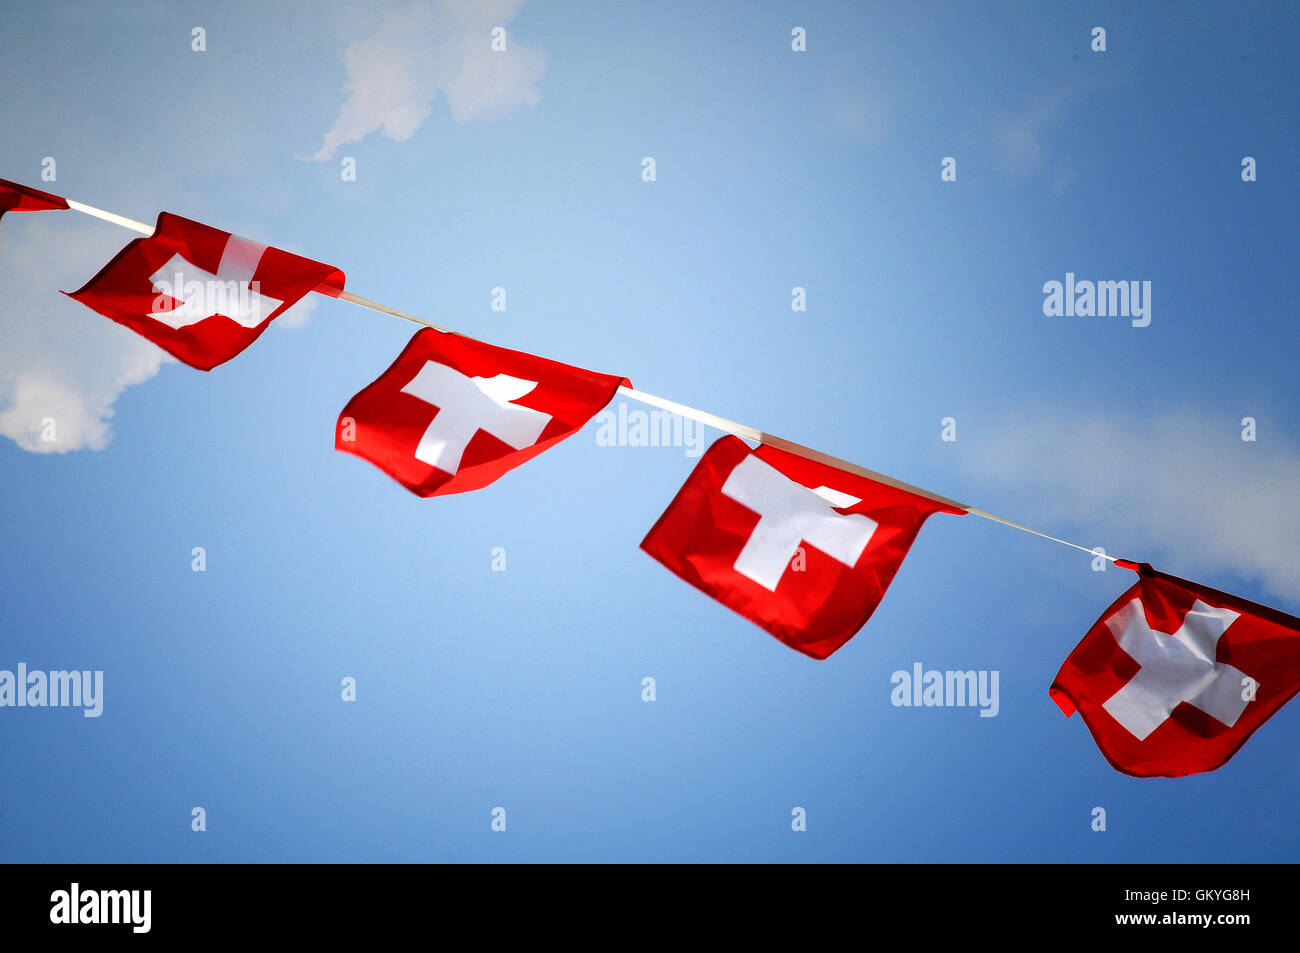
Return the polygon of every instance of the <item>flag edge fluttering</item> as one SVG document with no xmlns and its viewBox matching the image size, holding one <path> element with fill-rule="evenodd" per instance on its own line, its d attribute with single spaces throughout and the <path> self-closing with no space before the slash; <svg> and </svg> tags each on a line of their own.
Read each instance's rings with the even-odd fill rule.
<svg viewBox="0 0 1300 953">
<path fill-rule="evenodd" d="M 1300 680 L 1290 692 L 1275 699 L 1270 710 L 1212 766 L 1177 772 L 1158 771 L 1140 772 L 1132 770 L 1117 762 L 1099 739 L 1099 726 L 1070 690 L 1060 683 L 1072 658 L 1096 627 L 1101 625 L 1133 600 L 1143 578 L 1158 579 L 1188 591 L 1200 593 L 1228 608 L 1242 609 L 1247 613 L 1282 627 L 1296 630 L 1300 639 L 1300 618 L 1266 605 L 1158 570 L 1148 563 L 1119 559 L 1114 564 L 1139 574 L 1138 581 L 1126 587 L 1086 630 L 1084 635 L 1068 653 L 1048 690 L 1049 696 L 1067 719 L 1078 713 L 1095 747 L 1115 771 L 1138 779 L 1161 778 L 1173 779 L 1211 773 L 1225 766 L 1263 726 L 1288 704 L 1300 691 Z"/>
<path fill-rule="evenodd" d="M 343 292 L 346 282 L 346 273 L 336 266 L 289 252 L 276 246 L 265 246 L 268 250 L 324 269 L 324 276 L 291 303 L 281 305 L 257 326 L 248 341 L 233 354 L 207 365 L 196 363 L 140 330 L 84 300 L 88 292 L 136 254 L 144 243 L 176 244 L 175 253 L 192 264 L 197 264 L 181 250 L 184 245 L 179 236 L 191 228 L 227 235 L 228 241 L 236 239 L 247 240 L 233 233 L 181 215 L 163 210 L 158 213 L 152 234 L 130 240 L 103 266 L 76 291 L 59 291 L 84 307 L 143 338 L 187 367 L 207 373 L 233 360 L 254 344 L 276 319 L 282 316 L 313 291 L 336 298 Z M 132 319 L 141 316 L 133 313 Z"/>
</svg>

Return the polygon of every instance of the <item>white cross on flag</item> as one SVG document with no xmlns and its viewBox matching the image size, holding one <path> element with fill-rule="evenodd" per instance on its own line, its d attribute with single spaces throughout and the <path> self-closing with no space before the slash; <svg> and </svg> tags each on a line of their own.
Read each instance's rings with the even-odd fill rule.
<svg viewBox="0 0 1300 953">
<path fill-rule="evenodd" d="M 428 329 L 417 332 L 390 368 L 350 400 L 339 417 L 335 448 L 368 459 L 418 496 L 444 495 L 481 488 L 578 430 L 611 399 L 625 378 L 600 374 L 532 355 L 493 346 L 464 336 Z"/>
<path fill-rule="evenodd" d="M 344 275 L 338 269 L 165 212 L 159 215 L 153 236 L 132 241 L 89 282 L 70 296 L 114 321 L 139 333 L 187 364 L 206 371 L 231 359 L 250 345 L 274 319 L 313 290 L 336 298 L 344 287 Z"/>
<path fill-rule="evenodd" d="M 1127 561 L 1117 563 L 1140 572 L 1140 579 L 1105 612 L 1066 660 L 1049 692 L 1067 716 L 1078 709 L 1103 753 L 1116 769 L 1137 776 L 1181 776 L 1216 769 L 1230 758 L 1256 729 L 1300 688 L 1300 619 Z"/>
<path fill-rule="evenodd" d="M 724 436 L 711 447 L 640 546 L 678 576 L 757 624 L 794 649 L 821 660 L 829 656 L 857 632 L 874 612 L 925 519 L 933 512 L 964 513 L 960 509 L 765 445 L 752 451 L 739 437 Z"/>
</svg>

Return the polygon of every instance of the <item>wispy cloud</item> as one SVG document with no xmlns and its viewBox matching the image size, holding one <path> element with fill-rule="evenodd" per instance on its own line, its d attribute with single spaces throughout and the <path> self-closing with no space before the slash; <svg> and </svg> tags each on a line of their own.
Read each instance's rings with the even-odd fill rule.
<svg viewBox="0 0 1300 953">
<path fill-rule="evenodd" d="M 891 97 L 877 88 L 868 92 L 864 92 L 856 99 L 843 98 L 834 103 L 832 114 L 835 128 L 841 133 L 869 148 L 873 148 L 881 144 L 887 137 L 893 122 L 893 102 Z"/>
<path fill-rule="evenodd" d="M 314 294 L 309 294 L 287 309 L 272 322 L 272 326 L 281 330 L 299 330 L 306 327 L 321 300 L 321 296 Z"/>
<path fill-rule="evenodd" d="M 0 433 L 30 452 L 55 453 L 107 447 L 112 435 L 113 404 L 126 388 L 147 381 L 169 357 L 153 344 L 58 293 L 80 287 L 122 244 L 121 235 L 96 223 L 69 221 L 66 212 L 5 216 L 0 245 L 0 341 Z M 52 431 L 47 422 L 52 420 L 54 440 L 42 439 Z M 64 216 L 56 226 L 46 216 Z"/>
<path fill-rule="evenodd" d="M 439 92 L 446 97 L 454 121 L 493 120 L 541 101 L 537 85 L 546 71 L 546 54 L 508 34 L 504 53 L 491 50 L 491 29 L 505 26 L 515 18 L 528 0 L 434 0 L 412 4 L 385 14 L 374 34 L 349 44 L 344 56 L 348 77 L 345 103 L 314 159 L 320 162 L 332 158 L 342 144 L 357 142 L 377 131 L 395 142 L 407 141 L 432 113 L 432 105 Z"/>
<path fill-rule="evenodd" d="M 1019 491 L 1026 519 L 1037 519 L 1046 527 L 1073 527 L 1088 534 L 1082 542 L 1105 546 L 1110 553 L 1151 562 L 1176 574 L 1226 572 L 1254 578 L 1275 594 L 1300 601 L 1300 448 L 1280 442 L 1276 432 L 1262 431 L 1256 443 L 1241 440 L 1240 416 L 1183 412 L 1146 420 L 1100 416 L 1064 423 L 1069 415 L 1039 416 L 1004 425 L 970 452 L 968 462 L 975 476 Z"/>
<path fill-rule="evenodd" d="M 1003 114 L 992 121 L 991 130 L 994 162 L 1003 172 L 1018 179 L 1046 172 L 1050 174 L 1050 186 L 1055 192 L 1066 188 L 1074 176 L 1077 150 L 1063 145 L 1071 132 L 1072 113 L 1082 107 L 1091 97 L 1115 92 L 1131 84 L 1132 70 L 1127 65 L 1118 64 L 1101 75 L 1079 76 L 1066 80 L 1058 87 L 1040 91 L 1017 111 Z"/>
<path fill-rule="evenodd" d="M 996 122 L 993 135 L 997 162 L 1002 171 L 1014 176 L 1027 176 L 1043 169 L 1049 151 L 1045 140 L 1050 133 L 1063 124 L 1066 110 L 1074 95 L 1070 90 L 1058 90 L 1040 96 L 1020 112 Z"/>
</svg>

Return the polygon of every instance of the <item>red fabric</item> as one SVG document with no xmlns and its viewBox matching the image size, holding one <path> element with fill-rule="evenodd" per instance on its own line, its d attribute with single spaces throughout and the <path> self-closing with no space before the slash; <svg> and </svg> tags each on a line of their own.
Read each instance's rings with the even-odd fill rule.
<svg viewBox="0 0 1300 953">
<path fill-rule="evenodd" d="M 1138 777 L 1178 777 L 1213 770 L 1227 762 L 1262 723 L 1300 690 L 1300 619 L 1267 607 L 1154 570 L 1147 564 L 1138 564 L 1141 578 L 1106 610 L 1064 662 L 1049 692 L 1067 717 L 1078 710 L 1103 755 L 1117 770 Z M 1215 662 L 1231 666 L 1258 683 L 1254 696 L 1231 727 L 1192 703 L 1179 702 L 1167 719 L 1141 740 L 1108 712 L 1104 705 L 1136 676 L 1143 666 L 1122 648 L 1107 622 L 1135 599 L 1140 598 L 1148 626 L 1154 631 L 1173 635 L 1183 626 L 1185 617 L 1195 602 L 1240 613 L 1218 638 Z M 1236 676 L 1232 686 L 1239 689 L 1240 676 Z"/>
<path fill-rule="evenodd" d="M 27 187 L 0 178 L 0 216 L 9 211 L 26 211 L 67 210 L 68 206 L 67 201 L 56 195 Z"/>
<path fill-rule="evenodd" d="M 459 335 L 428 329 L 417 332 L 387 371 L 347 402 L 337 425 L 335 448 L 370 461 L 419 497 L 454 494 L 482 488 L 574 433 L 611 400 L 619 387 L 629 383 L 626 378 L 597 373 L 519 351 L 509 350 Z M 519 450 L 485 430 L 477 430 L 467 444 L 454 474 L 417 459 L 415 454 L 425 432 L 442 411 L 442 406 L 403 392 L 427 362 L 437 362 L 466 377 L 492 378 L 500 374 L 536 383 L 536 388 L 510 402 L 552 416 L 534 443 Z M 347 440 L 349 419 L 356 439 Z"/>
<path fill-rule="evenodd" d="M 344 288 L 344 274 L 335 267 L 267 247 L 251 279 L 259 284 L 261 294 L 284 302 L 253 327 L 246 327 L 219 312 L 182 328 L 173 328 L 149 315 L 183 307 L 183 300 L 159 293 L 151 277 L 178 255 L 196 269 L 192 274 L 219 276 L 218 272 L 231 234 L 163 211 L 158 217 L 154 235 L 129 242 L 101 271 L 71 297 L 116 322 L 144 336 L 185 363 L 206 371 L 235 357 L 259 337 L 272 321 L 313 289 L 335 298 Z"/>
<path fill-rule="evenodd" d="M 935 511 L 963 515 L 964 511 L 763 444 L 753 451 L 736 436 L 724 436 L 712 445 L 640 546 L 676 575 L 764 629 L 789 646 L 816 659 L 826 659 L 856 633 L 873 614 L 925 519 Z M 795 483 L 811 489 L 823 485 L 861 499 L 860 503 L 833 509 L 837 514 L 863 514 L 878 524 L 853 567 L 805 542 L 802 572 L 791 568 L 799 558 L 792 557 L 773 592 L 733 567 L 760 519 L 760 515 L 721 491 L 731 472 L 746 458 L 755 455 Z"/>
</svg>

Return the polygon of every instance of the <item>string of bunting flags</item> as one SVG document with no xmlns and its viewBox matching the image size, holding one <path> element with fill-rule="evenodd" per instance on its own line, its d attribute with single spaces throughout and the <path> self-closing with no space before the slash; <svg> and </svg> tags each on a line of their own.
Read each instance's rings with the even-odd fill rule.
<svg viewBox="0 0 1300 953">
<path fill-rule="evenodd" d="M 576 432 L 619 394 L 698 421 L 725 432 L 707 451 L 640 544 L 644 551 L 678 577 L 812 659 L 827 659 L 867 623 L 930 515 L 975 515 L 1093 554 L 1093 550 L 737 422 L 638 390 L 627 379 L 492 345 L 348 292 L 342 270 L 163 211 L 153 226 L 0 178 L 0 212 L 75 210 L 141 233 L 70 298 L 146 338 L 189 366 L 208 372 L 249 348 L 273 320 L 313 291 L 423 325 L 388 368 L 347 402 L 336 423 L 335 449 L 363 458 L 420 498 L 480 490 Z M 1258 727 L 1300 690 L 1300 618 L 1156 570 L 1147 564 L 1105 556 L 1139 577 L 1099 618 L 1066 659 L 1049 690 L 1066 717 L 1078 711 L 1104 756 L 1119 771 L 1139 777 L 1177 777 L 1213 770 L 1227 762 Z"/>
</svg>

